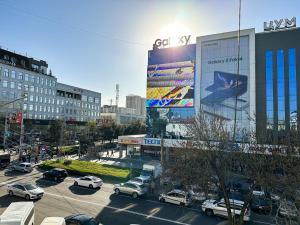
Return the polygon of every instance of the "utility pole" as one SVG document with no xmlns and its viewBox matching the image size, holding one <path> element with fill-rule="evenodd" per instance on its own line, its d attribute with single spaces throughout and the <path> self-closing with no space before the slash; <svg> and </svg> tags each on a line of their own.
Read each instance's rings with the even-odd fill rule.
<svg viewBox="0 0 300 225">
<path fill-rule="evenodd" d="M 163 144 L 164 140 L 163 138 L 164 134 L 163 130 L 161 130 L 161 143 L 160 141 L 161 146 L 160 155 L 161 155 L 161 159 L 160 159 L 162 167 L 163 167 L 164 163 L 164 142 Z"/>
<path fill-rule="evenodd" d="M 3 139 L 3 150 L 5 153 L 6 148 L 6 144 L 7 132 L 7 112 L 6 110 L 5 117 L 5 129 Z"/>
</svg>

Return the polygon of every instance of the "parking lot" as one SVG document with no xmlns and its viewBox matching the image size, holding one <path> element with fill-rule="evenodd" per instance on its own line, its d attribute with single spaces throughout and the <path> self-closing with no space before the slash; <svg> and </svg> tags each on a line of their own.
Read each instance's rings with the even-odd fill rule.
<svg viewBox="0 0 300 225">
<path fill-rule="evenodd" d="M 86 213 L 94 217 L 100 222 L 105 225 L 112 224 L 124 225 L 135 224 L 180 224 L 184 225 L 203 224 L 227 224 L 226 220 L 216 217 L 209 217 L 202 213 L 196 205 L 189 207 L 172 205 L 167 203 L 161 203 L 155 198 L 149 198 L 145 197 L 134 199 L 130 196 L 124 195 L 117 195 L 113 194 L 113 184 L 104 183 L 101 189 L 91 189 L 83 187 L 74 186 L 74 178 L 68 177 L 62 182 L 58 183 L 42 179 L 42 172 L 35 170 L 28 174 L 24 174 L 12 171 L 2 170 L 0 176 L 0 213 L 2 213 L 11 202 L 20 201 L 25 201 L 18 197 L 12 197 L 7 194 L 6 187 L 7 183 L 13 183 L 17 181 L 35 184 L 45 190 L 45 194 L 42 199 L 35 201 L 35 216 L 36 224 L 40 224 L 45 217 L 52 216 L 60 216 L 64 217 L 73 214 Z M 252 213 L 252 222 L 249 224 L 272 224 L 270 219 L 265 216 Z"/>
</svg>

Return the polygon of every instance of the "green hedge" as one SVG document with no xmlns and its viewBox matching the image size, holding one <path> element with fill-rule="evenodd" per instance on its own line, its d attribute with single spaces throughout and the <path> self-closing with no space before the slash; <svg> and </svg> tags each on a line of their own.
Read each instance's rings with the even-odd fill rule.
<svg viewBox="0 0 300 225">
<path fill-rule="evenodd" d="M 130 179 L 130 177 L 138 176 L 140 172 L 140 171 L 135 169 L 131 170 L 129 168 L 125 168 L 109 165 L 101 164 L 93 162 L 73 160 L 71 160 L 71 163 L 64 163 L 65 160 L 47 160 L 39 166 L 41 168 L 47 170 L 54 168 L 62 168 L 67 170 L 69 174 L 80 175 L 93 175 L 99 177 L 105 181 L 114 182 L 124 182 Z"/>
</svg>

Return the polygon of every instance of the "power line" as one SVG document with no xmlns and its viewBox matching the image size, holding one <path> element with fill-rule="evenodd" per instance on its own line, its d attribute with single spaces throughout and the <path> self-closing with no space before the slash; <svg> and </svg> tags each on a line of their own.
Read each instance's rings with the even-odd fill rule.
<svg viewBox="0 0 300 225">
<path fill-rule="evenodd" d="M 36 18 L 43 21 L 60 25 L 71 30 L 75 30 L 83 33 L 87 33 L 92 34 L 104 39 L 112 40 L 125 43 L 125 44 L 134 45 L 144 46 L 148 46 L 148 44 L 134 41 L 124 39 L 103 34 L 96 31 L 91 31 L 84 28 L 68 24 L 63 23 L 54 19 L 36 14 L 23 9 L 18 8 L 14 6 L 7 4 L 2 1 L 0 1 L 0 4 L 3 6 L 7 7 L 7 8 L 16 12 Z"/>
</svg>

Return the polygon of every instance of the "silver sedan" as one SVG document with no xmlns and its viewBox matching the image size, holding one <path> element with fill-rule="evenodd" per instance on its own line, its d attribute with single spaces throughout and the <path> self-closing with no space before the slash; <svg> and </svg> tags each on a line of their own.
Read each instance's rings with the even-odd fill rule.
<svg viewBox="0 0 300 225">
<path fill-rule="evenodd" d="M 10 196 L 14 196 L 13 195 L 25 198 L 26 200 L 37 199 L 42 198 L 42 197 L 44 194 L 44 190 L 32 184 L 16 183 L 7 186 L 7 191 Z"/>
</svg>

